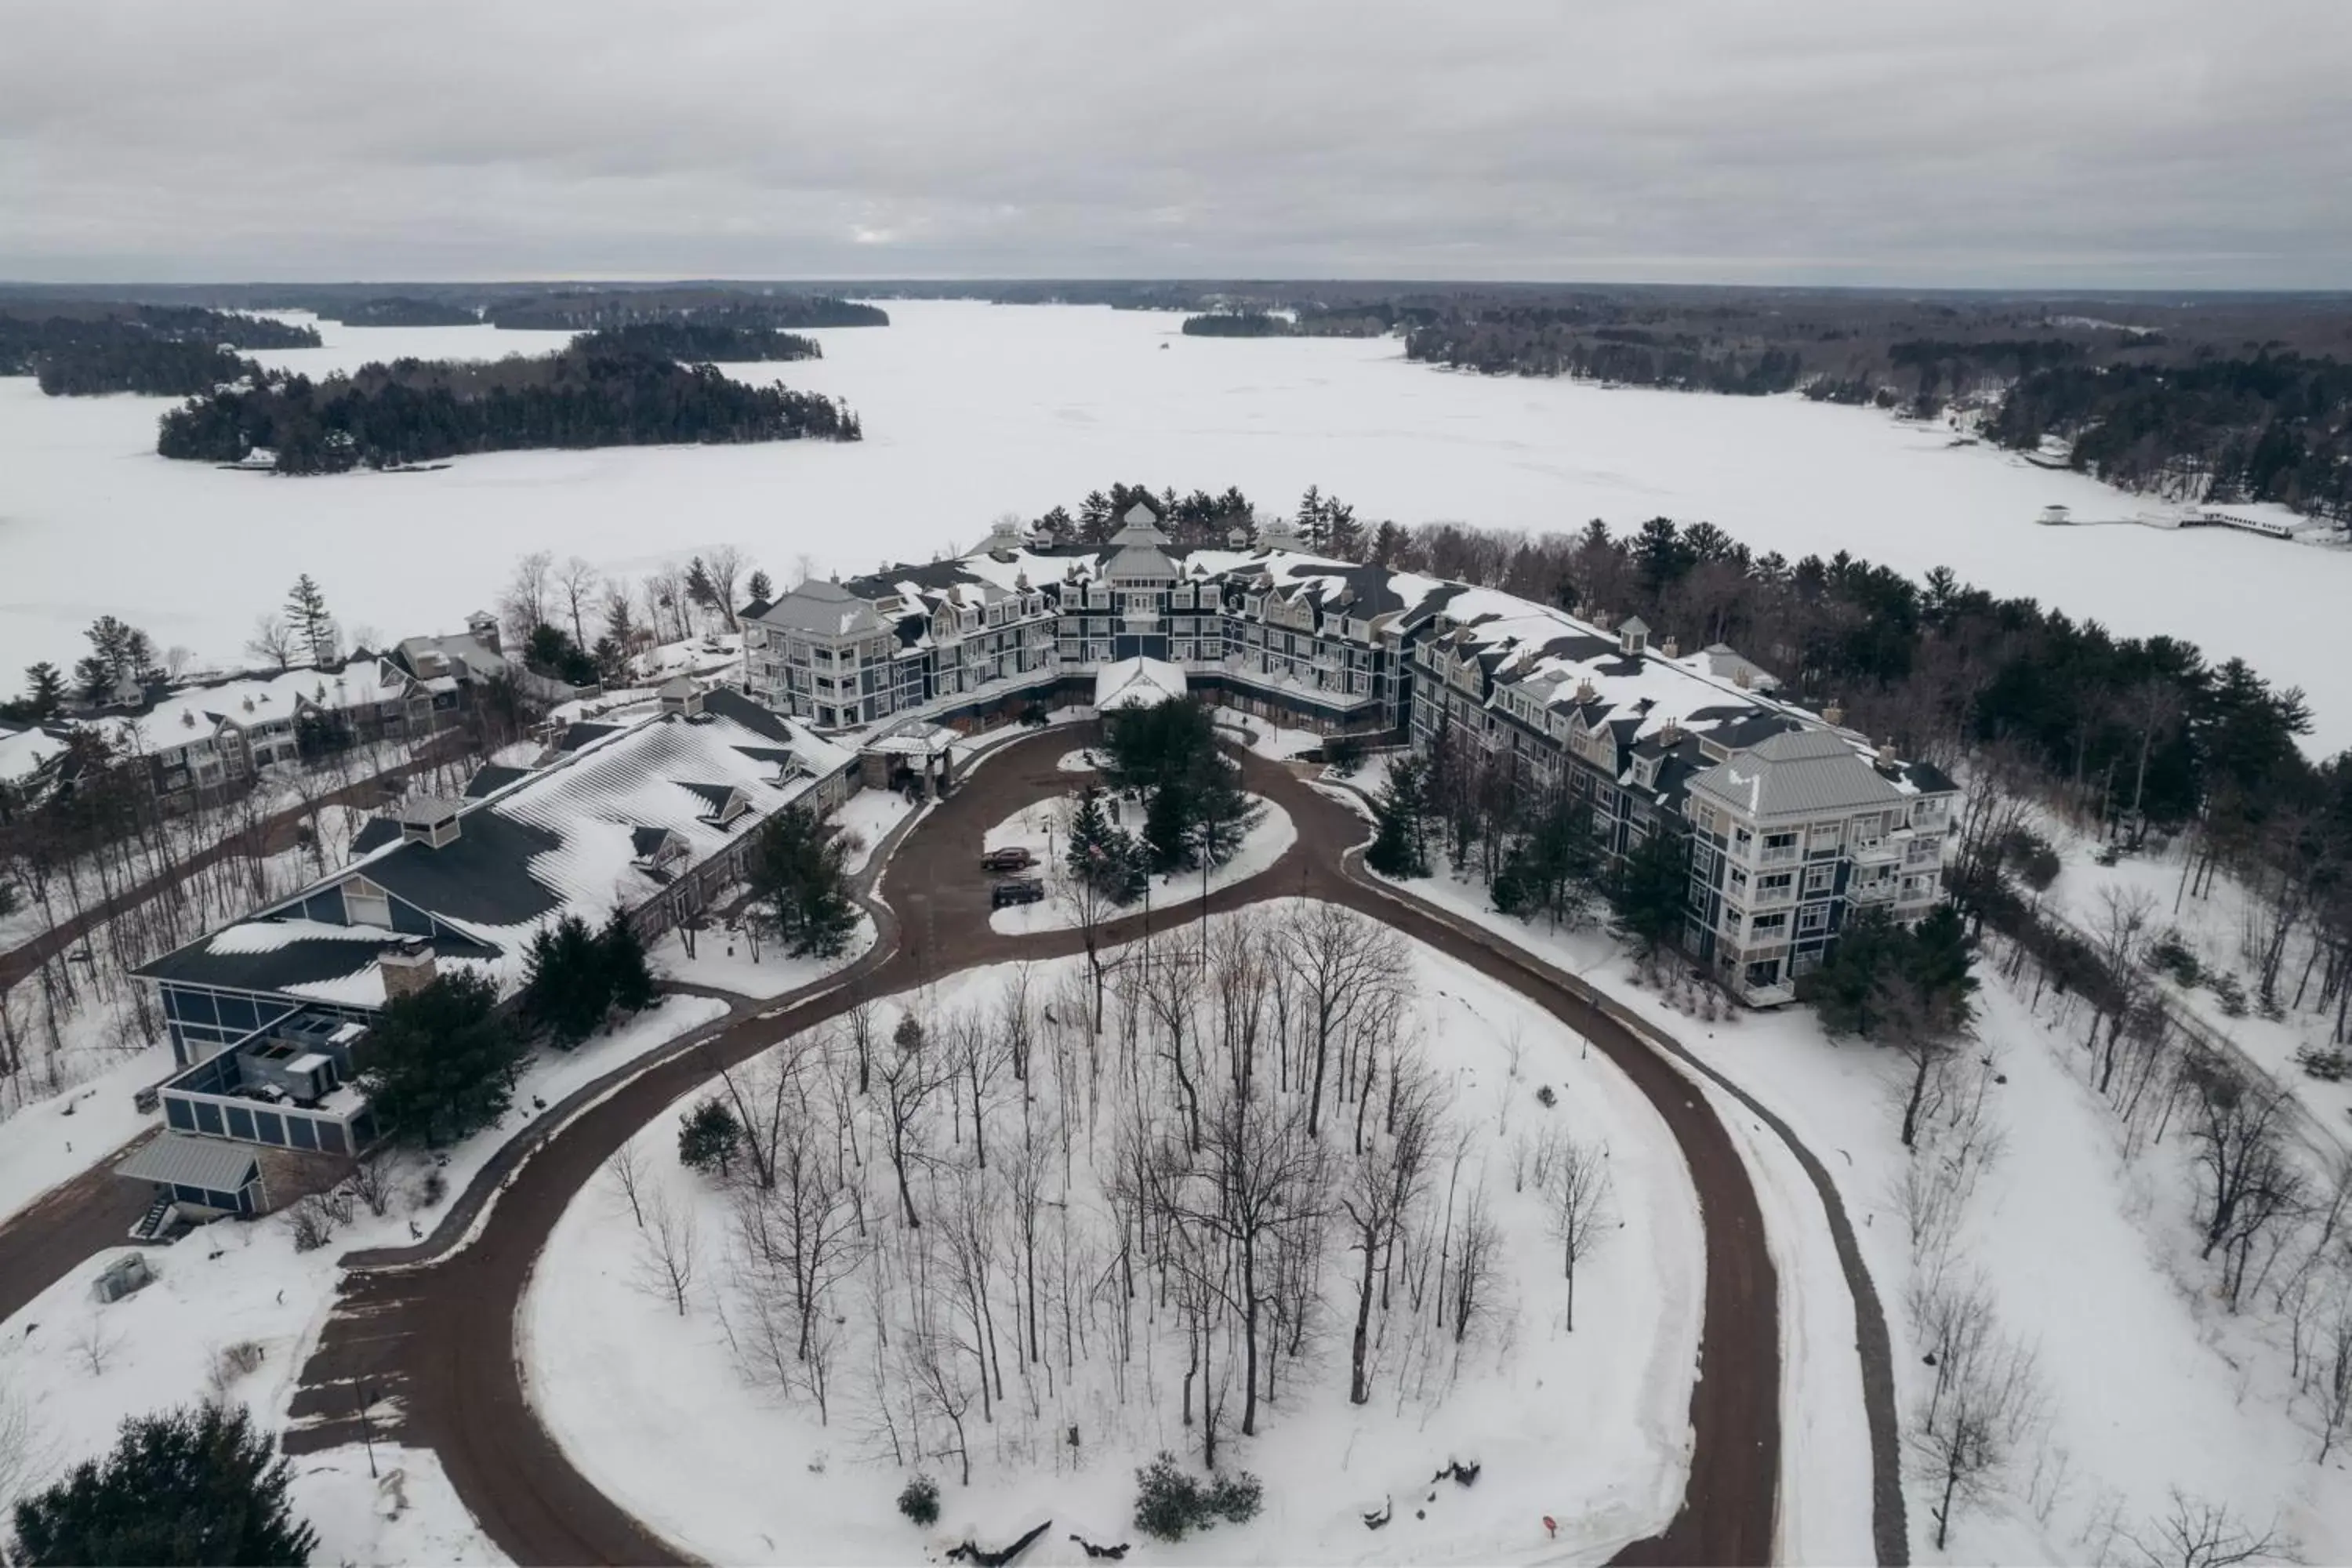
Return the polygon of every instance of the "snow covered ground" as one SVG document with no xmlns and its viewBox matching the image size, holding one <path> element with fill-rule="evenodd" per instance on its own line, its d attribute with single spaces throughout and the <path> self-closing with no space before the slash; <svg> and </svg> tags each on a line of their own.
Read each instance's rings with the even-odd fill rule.
<svg viewBox="0 0 2352 1568">
<path fill-rule="evenodd" d="M 2053 502 L 2089 518 L 2129 513 L 2137 503 L 2083 477 L 2037 468 L 1984 447 L 1950 447 L 1946 431 L 1795 397 L 1717 397 L 1448 373 L 1406 363 L 1395 339 L 1188 340 L 1172 313 L 890 300 L 890 328 L 820 331 L 824 360 L 737 368 L 742 375 L 849 397 L 868 431 L 864 443 L 511 453 L 463 458 L 438 471 L 291 481 L 160 459 L 152 452 L 159 398 L 43 398 L 31 378 L 0 379 L 0 668 L 78 656 L 82 626 L 110 612 L 215 659 L 232 658 L 288 571 L 310 570 L 345 624 L 403 633 L 456 629 L 529 550 L 580 554 L 608 573 L 636 574 L 725 541 L 740 544 L 782 583 L 804 556 L 813 570 L 854 572 L 973 544 L 1001 510 L 1033 516 L 1121 476 L 1181 489 L 1237 485 L 1265 503 L 1286 505 L 1310 483 L 1340 492 L 1366 517 L 1569 530 L 1597 515 L 1625 530 L 1657 513 L 1712 521 L 1761 551 L 1855 552 L 1915 574 L 1942 563 L 1997 592 L 2027 595 L 2132 635 L 2179 634 L 2310 692 L 2323 752 L 2352 744 L 2352 664 L 2327 657 L 2322 637 L 2352 584 L 2352 556 L 2219 530 L 2041 527 L 2032 520 Z M 328 346 L 256 356 L 313 374 L 402 354 L 489 357 L 555 348 L 562 335 L 474 328 L 366 329 L 319 323 Z M 102 593 L 91 587 L 91 562 L 108 563 Z M 387 553 L 376 542 L 397 535 L 415 547 Z"/>
<path fill-rule="evenodd" d="M 0 1222 L 26 1207 L 48 1189 L 68 1180 L 158 1120 L 154 1115 L 134 1110 L 135 1092 L 158 1081 L 172 1069 L 169 1047 L 159 1043 L 131 1055 L 55 1096 L 27 1104 L 0 1125 Z"/>
<path fill-rule="evenodd" d="M 2275 1517 L 2313 1561 L 2346 1561 L 2352 1551 L 2352 1483 L 2339 1454 L 2322 1468 L 2308 1403 L 2295 1398 L 2279 1331 L 2252 1309 L 2232 1316 L 2213 1295 L 2214 1266 L 2198 1260 L 2187 1147 L 2179 1136 L 2126 1161 L 2114 1118 L 2084 1083 L 2078 1042 L 2053 1029 L 1979 964 L 1979 1070 L 2006 1078 L 1986 1089 L 2000 1145 L 1967 1205 L 1951 1253 L 1990 1283 L 2006 1331 L 2034 1348 L 2052 1397 L 2046 1427 L 2018 1458 L 1990 1505 L 1958 1515 L 1946 1553 L 1932 1552 L 1931 1488 L 1910 1477 L 1906 1513 L 1917 1562 L 2134 1561 L 2122 1532 L 2145 1531 L 2168 1509 L 2169 1489 L 2230 1503 L 2258 1531 Z M 1678 1040 L 1788 1121 L 1831 1173 L 1853 1222 L 1888 1321 L 1898 1384 L 1898 1415 L 1907 1431 L 1930 1379 L 1904 1303 L 1917 1274 L 1897 1187 L 1905 1163 L 1892 1059 L 1863 1043 L 1828 1039 L 1805 1008 L 1701 1019 L 1633 981 L 1632 965 L 1614 942 L 1596 932 L 1558 932 L 1494 912 L 1476 886 L 1444 875 L 1411 883 L 1412 890 L 1577 973 Z M 1776 1138 L 1718 1090 L 1709 1092 L 1748 1154 L 1782 1281 L 1785 1384 L 1782 1538 L 1790 1561 L 1867 1561 L 1869 1454 L 1848 1297 L 1816 1197 Z"/>
<path fill-rule="evenodd" d="M 1458 1181 L 1485 1184 L 1504 1229 L 1505 1320 L 1454 1370 L 1450 1342 L 1417 1394 L 1404 1390 L 1419 1352 L 1384 1342 L 1370 1404 L 1347 1404 L 1346 1258 L 1334 1243 L 1323 1286 L 1326 1320 L 1252 1438 L 1229 1436 L 1223 1463 L 1256 1472 L 1266 1485 L 1264 1514 L 1174 1548 L 1143 1541 L 1140 1561 L 1251 1563 L 1593 1561 L 1664 1523 L 1679 1502 L 1686 1466 L 1704 1250 L 1695 1194 L 1669 1136 L 1637 1090 L 1546 1014 L 1464 967 L 1413 948 L 1413 1019 L 1468 1152 Z M 738 1354 L 752 1336 L 734 1279 L 733 1200 L 676 1160 L 677 1125 L 692 1096 L 648 1125 L 635 1144 L 661 1201 L 695 1218 L 700 1262 L 684 1311 L 646 1286 L 643 1237 L 616 1186 L 600 1180 L 576 1196 L 541 1256 L 520 1321 L 532 1401 L 582 1471 L 673 1542 L 713 1561 L 887 1563 L 928 1557 L 969 1533 L 993 1547 L 1049 1515 L 1055 1525 L 1024 1563 L 1083 1563 L 1070 1531 L 1101 1543 L 1132 1540 L 1133 1469 L 1162 1447 L 1198 1460 L 1198 1439 L 1176 1408 L 1185 1366 L 1171 1312 L 1154 1310 L 1122 1373 L 1097 1316 L 1073 1365 L 1057 1352 L 1033 1366 L 1006 1344 L 1011 1389 L 988 1426 L 971 1415 L 972 1485 L 961 1488 L 952 1457 L 898 1464 L 869 1393 L 873 1362 L 863 1285 L 840 1285 L 843 1336 L 824 1422 L 810 1398 L 752 1384 Z M 1559 1260 L 1532 1192 L 1513 1191 L 1514 1145 L 1554 1124 L 1606 1142 L 1618 1229 L 1580 1268 L 1574 1333 L 1564 1331 Z M 1065 1209 L 1084 1237 L 1108 1223 L 1092 1164 L 1113 1146 L 1108 1126 L 1081 1133 Z M 921 999 L 929 1019 L 999 1005 L 1013 965 L 957 975 Z M 917 1468 L 941 1481 L 941 1522 L 922 1531 L 898 1517 L 891 1500 Z M 1026 966 L 1033 996 L 1083 975 L 1083 960 Z M 1430 1481 L 1431 1473 L 1454 1457 L 1484 1465 L 1475 1490 Z M 887 1162 L 869 1162 L 876 1205 L 890 1204 Z M 1359 1513 L 1395 1501 L 1388 1528 L 1368 1533 Z M 1007 1107 L 991 1142 L 1017 1141 L 1020 1114 Z M 898 1007 L 885 1003 L 877 1033 L 888 1038 Z M 1557 1109 L 1538 1104 L 1538 1085 L 1555 1088 Z M 1543 1514 L 1560 1521 L 1560 1539 L 1545 1539 Z M 945 1203 L 945 1181 L 918 1201 Z M 1034 1099 L 1052 1097 L 1041 1066 Z"/>
<path fill-rule="evenodd" d="M 795 958 L 773 941 L 761 942 L 755 955 L 749 935 L 740 930 L 712 927 L 696 934 L 696 952 L 688 958 L 679 931 L 666 932 L 651 947 L 649 955 L 656 973 L 678 981 L 764 1000 L 810 984 L 847 966 L 873 947 L 877 932 L 871 917 L 862 916 L 844 952 L 831 958 Z"/>
<path fill-rule="evenodd" d="M 1066 849 L 1074 799 L 1066 797 L 1028 805 L 983 834 L 983 849 L 1027 847 L 1037 864 L 1023 875 L 1041 879 L 1048 890 L 1043 900 L 991 911 L 991 928 L 1004 934 L 1021 934 L 1069 929 L 1082 923 L 1081 910 L 1065 890 L 1060 855 Z M 1252 794 L 1244 798 L 1264 812 L 1232 856 L 1211 868 L 1205 890 L 1212 893 L 1264 873 L 1297 841 L 1297 827 L 1284 808 Z M 1197 872 L 1153 876 L 1153 901 L 1167 904 L 1203 896 L 1203 880 Z M 1140 829 L 1139 810 L 1132 800 L 1122 802 L 1129 832 Z M 1124 907 L 1103 918 L 1115 918 L 1132 912 Z"/>
<path fill-rule="evenodd" d="M 570 1053 L 541 1050 L 523 1070 L 508 1120 L 432 1160 L 410 1152 L 394 1155 L 384 1215 L 355 1203 L 326 1247 L 297 1252 L 290 1226 L 280 1216 L 202 1227 L 170 1247 L 143 1249 L 157 1277 L 146 1289 L 110 1305 L 92 1300 L 89 1284 L 109 1262 L 137 1248 L 109 1248 L 62 1278 L 0 1327 L 0 1397 L 16 1399 L 28 1414 L 42 1459 L 41 1479 L 106 1448 L 123 1417 L 205 1397 L 223 1387 L 272 1430 L 281 1427 L 300 1367 L 331 1303 L 344 1250 L 405 1243 L 432 1225 L 499 1147 L 580 1085 L 727 1015 L 726 1005 L 709 997 L 674 996 Z M 421 1466 L 379 1452 L 379 1468 L 399 1462 L 407 1469 L 407 1512 L 390 1516 L 393 1501 L 366 1479 L 364 1454 L 353 1449 L 300 1462 L 303 1495 L 333 1515 L 320 1520 L 321 1559 L 367 1563 L 495 1561 L 428 1456 Z M 225 1381 L 215 1379 L 223 1349 L 246 1341 L 258 1348 L 258 1364 Z M 437 1173 L 444 1192 L 437 1204 L 426 1202 L 426 1182 Z"/>
</svg>

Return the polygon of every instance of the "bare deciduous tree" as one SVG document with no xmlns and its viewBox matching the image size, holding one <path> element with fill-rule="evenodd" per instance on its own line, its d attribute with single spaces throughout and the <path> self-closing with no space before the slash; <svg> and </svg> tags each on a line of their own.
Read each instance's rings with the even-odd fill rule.
<svg viewBox="0 0 2352 1568">
<path fill-rule="evenodd" d="M 583 649 L 588 648 L 593 641 L 585 634 L 586 612 L 598 595 L 602 581 L 597 570 L 583 557 L 572 554 L 554 573 L 555 586 L 569 620 L 574 645 Z"/>
<path fill-rule="evenodd" d="M 642 1229 L 646 1222 L 645 1207 L 642 1200 L 646 1173 L 642 1154 L 633 1138 L 621 1145 L 606 1161 L 606 1170 L 616 1190 L 626 1204 L 636 1226 Z"/>
<path fill-rule="evenodd" d="M 280 615 L 271 612 L 257 616 L 245 646 L 245 652 L 257 661 L 283 670 L 292 668 L 299 647 L 297 633 Z"/>
<path fill-rule="evenodd" d="M 1957 1342 L 1938 1373 L 1944 1394 L 1931 1418 L 1924 1415 L 1909 1436 L 1916 1470 L 1937 1496 L 1928 1510 L 1937 1522 L 1936 1548 L 1944 1551 L 1958 1509 L 1981 1503 L 1997 1489 L 2012 1456 L 2043 1419 L 2047 1399 L 2032 1351 L 2001 1337 L 1988 1319 L 1981 1331 L 1969 1333 Z"/>
<path fill-rule="evenodd" d="M 1578 1263 L 1596 1250 L 1612 1226 L 1609 1200 L 1610 1187 L 1605 1146 L 1589 1144 L 1560 1130 L 1549 1130 L 1542 1142 L 1549 1146 L 1538 1156 L 1552 1237 L 1561 1248 L 1567 1289 L 1565 1329 L 1573 1332 L 1575 1279 Z"/>
<path fill-rule="evenodd" d="M 2237 1517 L 2229 1503 L 2210 1501 L 2172 1487 L 2169 1510 L 2143 1531 L 2126 1535 L 2146 1568 L 2228 1568 L 2240 1563 L 2297 1561 L 2295 1542 L 2281 1533 L 2276 1519 L 2258 1533 Z"/>
<path fill-rule="evenodd" d="M 688 1293 L 697 1275 L 699 1251 L 698 1226 L 691 1202 L 681 1205 L 672 1201 L 667 1185 L 656 1184 L 646 1195 L 645 1224 L 640 1233 L 639 1283 L 650 1294 L 673 1301 L 678 1316 L 686 1316 Z"/>
</svg>

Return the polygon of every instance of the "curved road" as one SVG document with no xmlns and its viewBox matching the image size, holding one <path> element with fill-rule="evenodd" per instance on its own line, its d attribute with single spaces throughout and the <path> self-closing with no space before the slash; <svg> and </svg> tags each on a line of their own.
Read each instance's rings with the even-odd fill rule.
<svg viewBox="0 0 2352 1568">
<path fill-rule="evenodd" d="M 975 871 L 983 832 L 1026 803 L 1070 787 L 1055 763 L 1073 742 L 1065 730 L 1012 742 L 919 823 L 885 863 L 891 914 L 874 952 L 848 971 L 687 1043 L 591 1104 L 601 1085 L 579 1097 L 587 1108 L 488 1172 L 426 1244 L 394 1253 L 356 1258 L 295 1398 L 287 1447 L 299 1453 L 359 1439 L 358 1402 L 372 1401 L 371 1432 L 435 1449 L 458 1494 L 500 1549 L 525 1563 L 667 1563 L 681 1556 L 592 1485 L 569 1462 L 530 1409 L 515 1339 L 515 1319 L 537 1257 L 567 1205 L 616 1149 L 661 1110 L 719 1070 L 866 998 L 902 992 L 971 965 L 1081 952 L 1078 931 L 1008 938 L 989 929 L 986 883 Z M 1361 817 L 1276 764 L 1244 754 L 1248 786 L 1289 812 L 1299 838 L 1269 872 L 1209 898 L 1212 912 L 1296 894 L 1356 908 L 1530 997 L 1603 1050 L 1655 1106 L 1684 1155 L 1702 1205 L 1706 1264 L 1700 1364 L 1691 1400 L 1692 1466 L 1683 1505 L 1664 1533 L 1628 1545 L 1620 1563 L 1754 1563 L 1772 1557 L 1780 1450 L 1778 1289 L 1757 1198 L 1734 1142 L 1696 1087 L 1663 1052 L 1554 971 L 1366 879 L 1349 862 L 1364 831 Z M 1198 897 L 1153 914 L 1164 926 L 1198 915 Z M 1139 915 L 1105 929 L 1103 940 L 1131 941 L 1143 928 Z"/>
</svg>

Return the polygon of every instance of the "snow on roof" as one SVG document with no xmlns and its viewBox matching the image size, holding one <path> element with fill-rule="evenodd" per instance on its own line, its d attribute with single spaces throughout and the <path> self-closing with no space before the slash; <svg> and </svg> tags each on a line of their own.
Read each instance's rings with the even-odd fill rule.
<svg viewBox="0 0 2352 1568">
<path fill-rule="evenodd" d="M 12 784 L 32 778 L 66 752 L 68 742 L 62 738 L 36 728 L 21 730 L 0 728 L 0 784 Z"/>
<path fill-rule="evenodd" d="M 1184 671 L 1175 664 L 1155 659 L 1137 658 L 1105 665 L 1097 674 L 1094 707 L 1100 710 L 1151 707 L 1185 697 L 1188 687 Z"/>
<path fill-rule="evenodd" d="M 137 729 L 147 748 L 166 749 L 183 744 L 189 739 L 210 734 L 223 721 L 241 727 L 278 720 L 291 720 L 304 703 L 329 710 L 344 710 L 396 700 L 407 691 L 407 677 L 383 659 L 353 660 L 339 671 L 323 671 L 306 667 L 169 691 L 143 712 L 121 716 L 120 723 Z"/>
<path fill-rule="evenodd" d="M 142 968 L 142 975 L 373 1007 L 384 1001 L 378 960 L 384 951 L 420 933 L 335 924 L 312 899 L 361 877 L 395 901 L 395 924 L 423 916 L 440 966 L 474 966 L 509 994 L 520 984 L 529 944 L 540 930 L 569 913 L 594 924 L 656 896 L 667 879 L 640 862 L 639 844 L 650 829 L 680 841 L 691 864 L 720 852 L 766 817 L 851 763 L 851 753 L 761 708 L 738 692 L 709 692 L 703 716 L 660 715 L 594 738 L 558 762 L 478 800 L 436 805 L 457 812 L 457 836 L 443 847 L 391 837 L 332 877 Z M 723 823 L 713 802 L 739 796 L 752 808 Z M 780 752 L 804 765 L 785 779 Z"/>
<path fill-rule="evenodd" d="M 1809 729 L 1776 734 L 1691 779 L 1690 792 L 1709 796 L 1757 819 L 1802 816 L 1891 805 L 1911 794 L 1882 775 L 1857 744 L 1838 731 Z"/>
</svg>

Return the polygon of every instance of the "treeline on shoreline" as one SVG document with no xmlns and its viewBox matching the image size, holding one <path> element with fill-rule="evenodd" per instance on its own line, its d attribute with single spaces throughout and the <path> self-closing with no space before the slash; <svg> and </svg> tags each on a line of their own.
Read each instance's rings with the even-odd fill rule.
<svg viewBox="0 0 2352 1568">
<path fill-rule="evenodd" d="M 697 320 L 639 322 L 601 329 L 574 340 L 574 346 L 590 345 L 630 352 L 655 353 L 693 363 L 752 363 L 788 362 L 823 358 L 822 345 L 815 340 L 765 326 L 733 324 Z"/>
<path fill-rule="evenodd" d="M 807 438 L 855 441 L 863 437 L 859 419 L 847 405 L 817 394 L 737 382 L 709 363 L 683 364 L 665 353 L 608 342 L 599 334 L 585 334 L 556 354 L 476 363 L 402 359 L 319 380 L 275 372 L 194 399 L 161 418 L 157 451 L 165 458 L 235 464 L 265 448 L 278 474 L 305 475 L 399 467 L 470 453 L 513 449 L 697 443 L 729 444 Z"/>
<path fill-rule="evenodd" d="M 181 396 L 200 393 L 253 373 L 253 367 L 236 350 L 318 347 L 320 341 L 315 330 L 257 317 L 192 307 L 0 300 L 0 375 L 33 375 L 48 395 L 93 395 L 121 392 Z"/>
<path fill-rule="evenodd" d="M 495 327 L 516 330 L 591 331 L 650 323 L 688 324 L 779 330 L 889 325 L 887 311 L 825 294 L 761 294 L 731 289 L 687 288 L 567 292 L 488 302 L 483 318 Z"/>
</svg>

